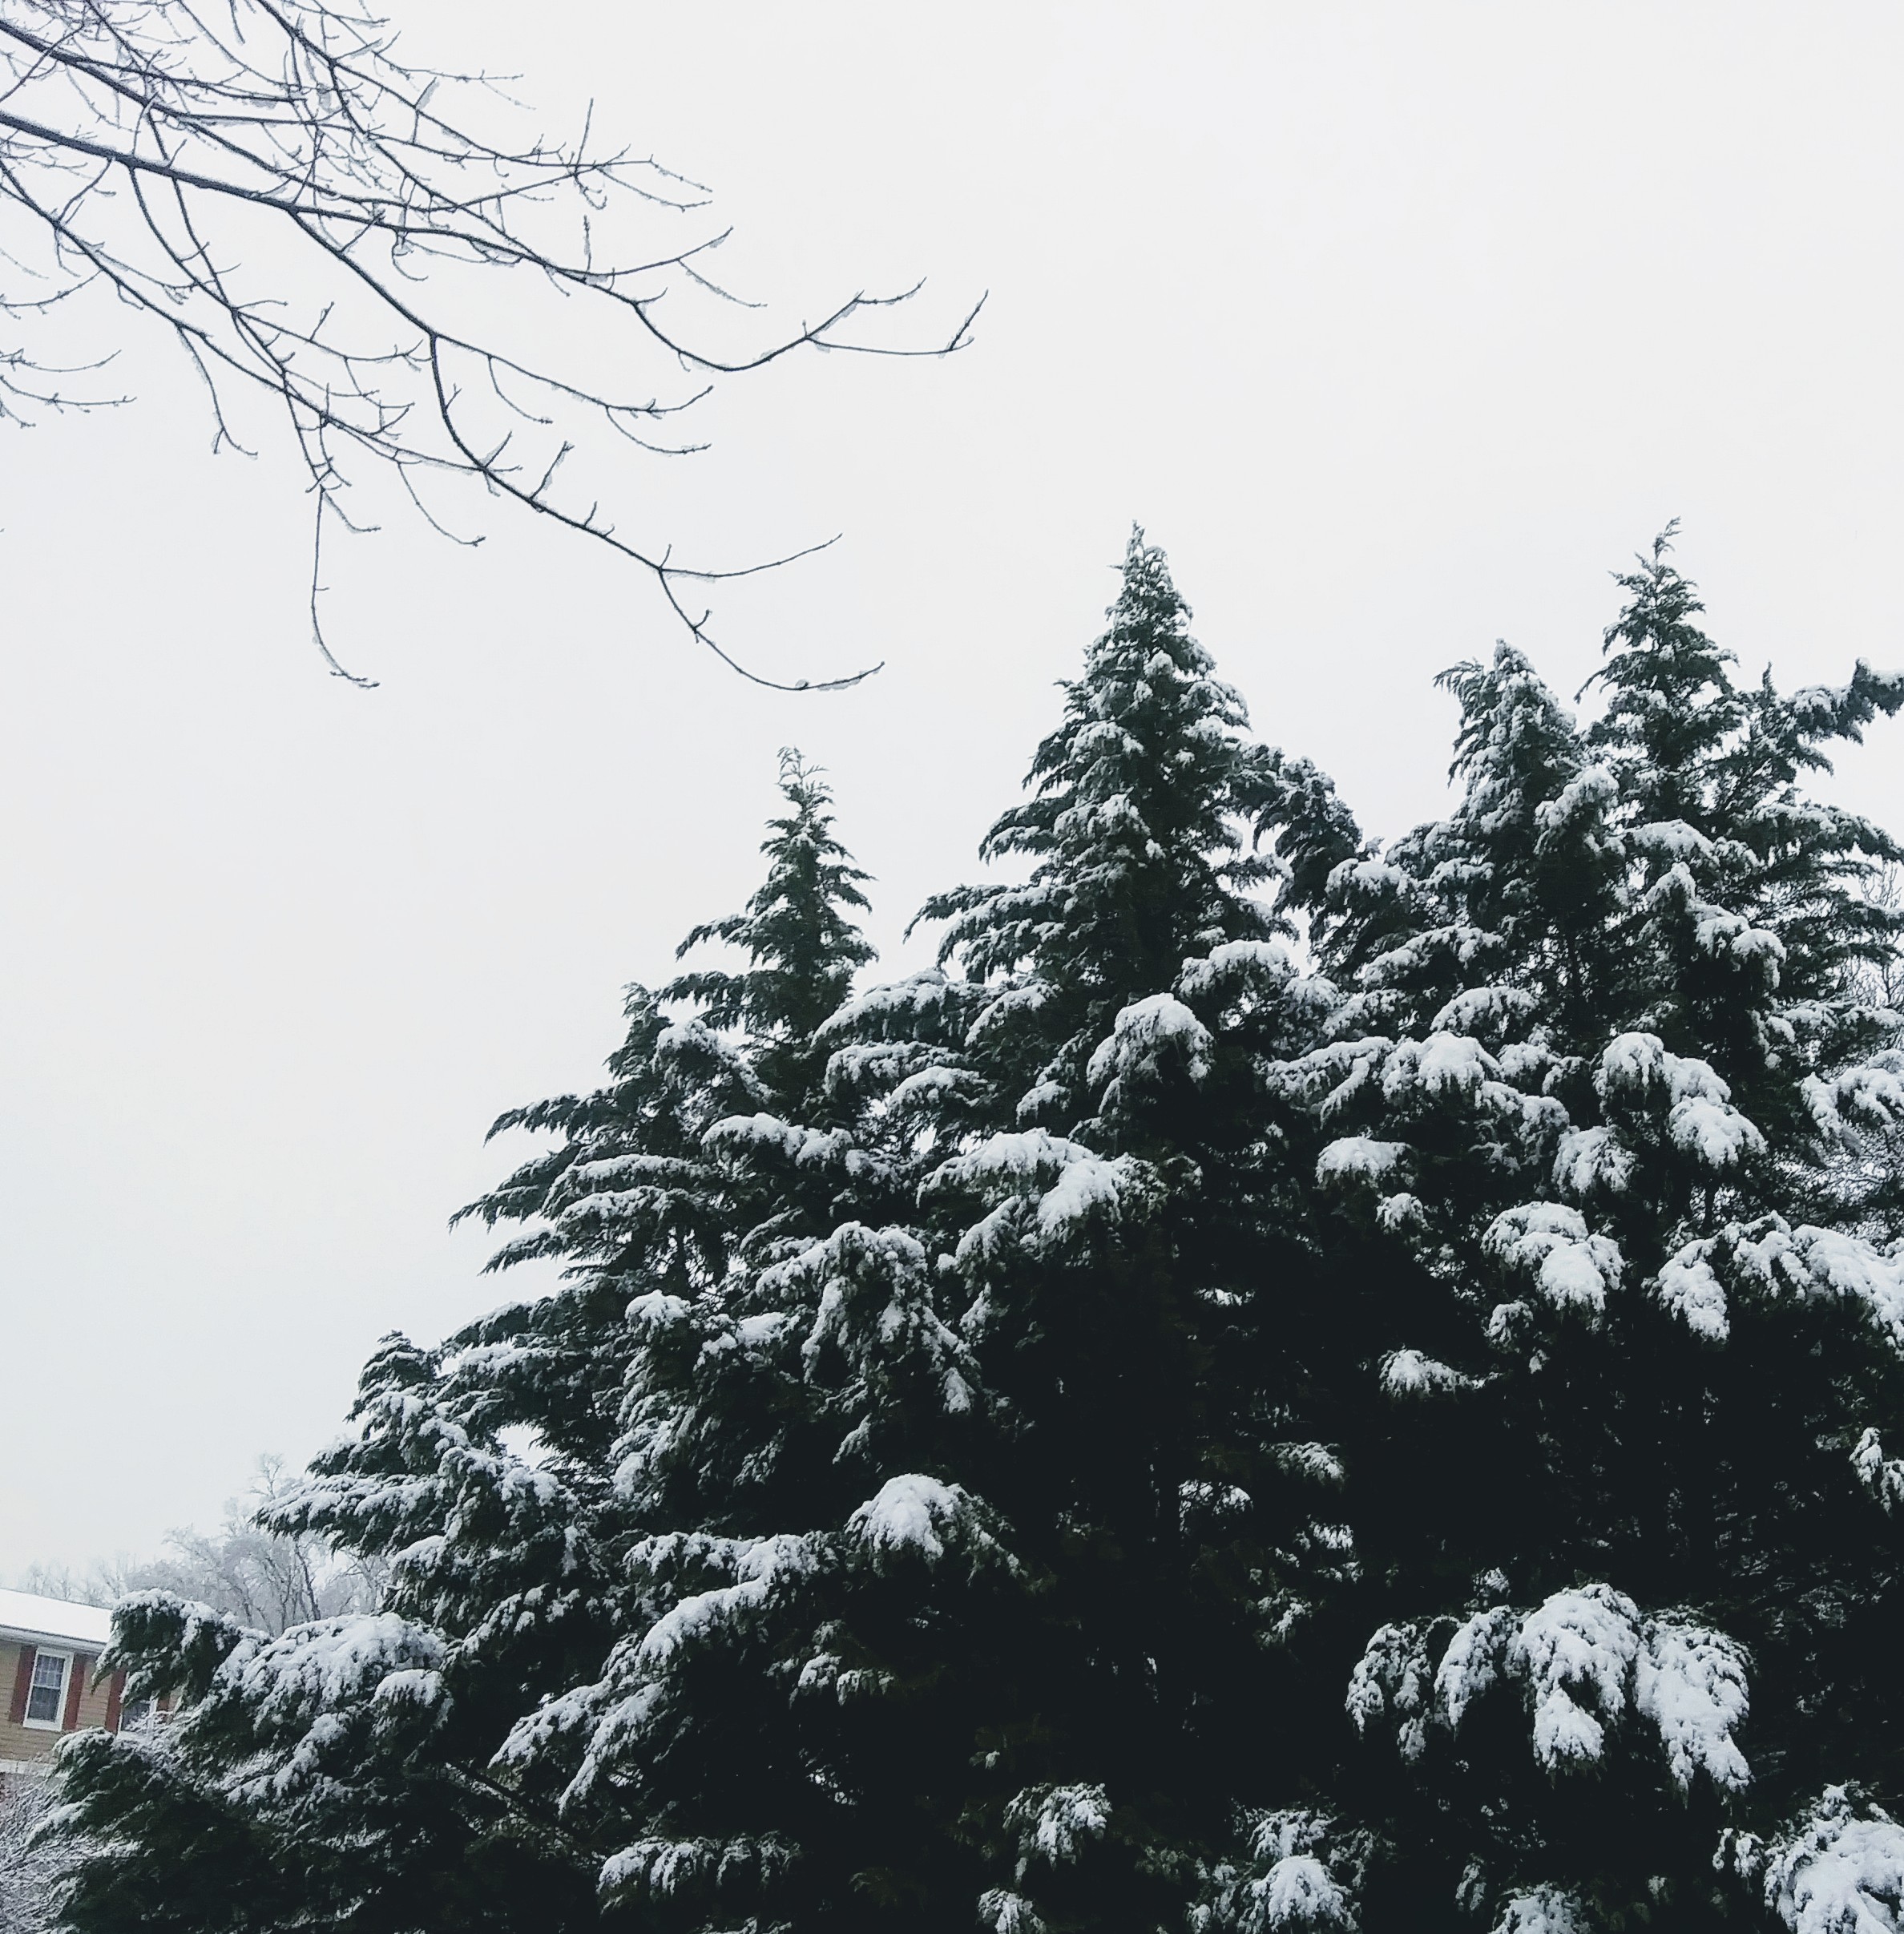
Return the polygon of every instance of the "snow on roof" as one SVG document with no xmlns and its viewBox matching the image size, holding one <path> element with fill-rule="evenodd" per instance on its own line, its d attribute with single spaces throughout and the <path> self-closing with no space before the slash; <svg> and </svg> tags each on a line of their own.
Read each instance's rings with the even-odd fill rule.
<svg viewBox="0 0 1904 1934">
<path fill-rule="evenodd" d="M 111 1615 L 109 1610 L 0 1588 L 0 1635 L 103 1649 L 111 1637 Z"/>
</svg>

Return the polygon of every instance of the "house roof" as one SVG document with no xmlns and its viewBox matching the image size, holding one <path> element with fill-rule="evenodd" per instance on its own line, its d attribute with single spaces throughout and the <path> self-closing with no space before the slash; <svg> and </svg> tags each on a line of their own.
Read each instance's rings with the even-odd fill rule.
<svg viewBox="0 0 1904 1934">
<path fill-rule="evenodd" d="M 0 1636 L 42 1644 L 67 1645 L 99 1650 L 107 1645 L 111 1635 L 111 1615 L 109 1610 L 0 1588 Z"/>
</svg>

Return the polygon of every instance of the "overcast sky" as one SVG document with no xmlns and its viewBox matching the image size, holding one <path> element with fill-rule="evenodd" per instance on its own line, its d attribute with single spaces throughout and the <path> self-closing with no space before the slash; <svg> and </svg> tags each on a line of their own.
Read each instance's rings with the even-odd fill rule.
<svg viewBox="0 0 1904 1934">
<path fill-rule="evenodd" d="M 810 314 L 830 295 L 929 277 L 922 334 L 990 289 L 974 346 L 949 363 L 805 361 L 724 398 L 720 454 L 677 488 L 684 535 L 726 535 L 735 551 L 845 530 L 844 543 L 734 604 L 729 635 L 793 676 L 887 662 L 852 693 L 788 698 L 747 688 L 680 638 L 642 581 L 569 539 L 498 521 L 476 553 L 396 527 L 334 559 L 333 640 L 377 690 L 325 678 L 308 644 L 300 478 L 282 461 L 213 458 L 192 379 L 156 341 L 126 357 L 135 407 L 1 438 L 0 1291 L 0 1575 L 155 1548 L 170 1526 L 211 1520 L 262 1451 L 303 1459 L 337 1430 L 365 1354 L 391 1328 L 430 1340 L 501 1299 L 481 1235 L 444 1225 L 512 1156 L 482 1140 L 499 1109 L 590 1080 L 617 1038 L 620 986 L 666 975 L 679 935 L 745 897 L 782 743 L 832 769 L 845 836 L 875 874 L 882 971 L 910 963 L 899 931 L 923 895 L 973 874 L 977 836 L 1006 803 L 1104 607 L 1132 520 L 1166 546 L 1205 641 L 1269 738 L 1318 758 L 1371 829 L 1390 835 L 1441 807 L 1452 713 L 1432 674 L 1507 637 L 1570 693 L 1592 668 L 1617 596 L 1608 577 L 1672 515 L 1720 640 L 1786 684 L 1842 680 L 1856 657 L 1904 664 L 1904 17 L 1891 5 L 1347 5 L 724 1 L 669 9 L 588 0 L 393 0 L 419 58 L 510 72 L 559 127 L 580 111 L 718 190 L 727 281 Z M 1904 727 L 1842 762 L 1836 794 L 1904 827 Z"/>
</svg>

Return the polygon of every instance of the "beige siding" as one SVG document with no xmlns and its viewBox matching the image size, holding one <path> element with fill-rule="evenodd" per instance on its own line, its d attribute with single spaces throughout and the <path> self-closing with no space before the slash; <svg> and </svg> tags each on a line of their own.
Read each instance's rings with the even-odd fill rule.
<svg viewBox="0 0 1904 1934">
<path fill-rule="evenodd" d="M 46 1757 L 60 1736 L 58 1733 L 15 1724 L 11 1720 L 12 1700 L 20 1666 L 21 1645 L 12 1641 L 0 1641 L 0 1761 L 34 1761 Z M 86 1669 L 78 1716 L 78 1728 L 103 1726 L 108 1714 L 110 1676 L 98 1674 L 95 1663 L 80 1656 L 77 1662 Z"/>
</svg>

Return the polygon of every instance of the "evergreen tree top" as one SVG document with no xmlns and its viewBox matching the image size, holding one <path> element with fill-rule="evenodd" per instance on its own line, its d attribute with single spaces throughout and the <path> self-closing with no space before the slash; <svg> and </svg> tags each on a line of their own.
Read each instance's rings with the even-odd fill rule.
<svg viewBox="0 0 1904 1934">
<path fill-rule="evenodd" d="M 874 959 L 874 951 L 842 910 L 869 908 L 860 885 L 871 877 L 856 865 L 833 830 L 832 796 L 818 768 L 809 766 L 797 749 L 785 747 L 780 753 L 780 787 L 790 810 L 768 822 L 769 834 L 759 849 L 769 862 L 766 878 L 740 913 L 696 927 L 678 946 L 677 959 L 709 940 L 726 943 L 746 952 L 750 970 L 740 975 L 707 970 L 681 975 L 662 991 L 664 999 L 693 1001 L 711 1026 L 745 1028 L 757 1036 L 782 1041 L 809 1036 L 840 1005 L 856 968 Z"/>
<path fill-rule="evenodd" d="M 1667 559 L 1678 524 L 1675 519 L 1656 538 L 1649 555 L 1639 557 L 1636 571 L 1616 575 L 1628 600 L 1603 636 L 1606 662 L 1589 683 L 1603 682 L 1612 694 L 1605 715 L 1593 729 L 1591 742 L 1644 768 L 1650 781 L 1648 810 L 1652 818 L 1697 820 L 1696 789 L 1702 765 L 1744 723 L 1745 709 L 1728 669 L 1736 656 L 1717 646 L 1692 620 L 1705 609 L 1693 585 Z"/>
<path fill-rule="evenodd" d="M 1214 660 L 1189 632 L 1191 612 L 1173 583 L 1164 554 L 1134 527 L 1123 564 L 1119 595 L 1107 612 L 1107 627 L 1087 650 L 1083 676 L 1066 682 L 1063 722 L 1039 745 L 1026 781 L 1035 797 L 1001 814 L 980 846 L 983 858 L 1021 852 L 1066 866 L 1083 880 L 1095 878 L 1112 890 L 1119 880 L 1189 857 L 1206 872 L 1212 858 L 1237 851 L 1233 782 L 1249 751 L 1238 736 L 1249 723 L 1240 694 L 1213 676 Z M 1245 882 L 1263 876 L 1244 865 Z"/>
<path fill-rule="evenodd" d="M 626 992 L 627 1035 L 608 1060 L 609 1083 L 587 1095 L 559 1096 L 504 1112 L 490 1130 L 555 1131 L 561 1145 L 533 1157 L 457 1217 L 543 1224 L 504 1246 L 492 1268 L 537 1256 L 563 1256 L 581 1268 L 608 1266 L 619 1273 L 660 1266 L 678 1282 L 718 1278 L 728 1253 L 717 1226 L 731 1208 L 716 1205 L 720 1183 L 704 1145 L 708 1129 L 722 1119 L 768 1110 L 801 1120 L 817 1104 L 828 1049 L 814 1037 L 873 951 L 841 909 L 866 907 L 861 871 L 833 834 L 830 793 L 818 773 L 790 748 L 781 752 L 779 785 L 789 810 L 768 822 L 767 876 L 741 913 L 693 929 L 676 955 L 712 939 L 739 947 L 748 958 L 745 970 L 688 972 L 656 992 L 636 984 Z M 684 1019 L 668 1011 L 684 1004 L 699 1011 Z"/>
<path fill-rule="evenodd" d="M 1634 571 L 1616 575 L 1628 600 L 1603 637 L 1606 662 L 1587 684 L 1603 683 L 1612 695 L 1604 713 L 1587 733 L 1587 744 L 1623 769 L 1626 791 L 1638 816 L 1645 821 L 1682 821 L 1713 838 L 1733 833 L 1743 806 L 1765 801 L 1804 770 L 1830 771 L 1825 745 L 1837 739 L 1861 740 L 1862 728 L 1880 713 L 1894 714 L 1904 701 L 1904 672 L 1879 673 L 1860 659 L 1844 687 L 1809 687 L 1784 696 L 1775 691 L 1769 668 L 1756 690 L 1742 691 L 1732 677 L 1736 655 L 1719 647 L 1692 621 L 1705 609 L 1694 584 L 1667 559 L 1678 526 L 1676 519 L 1660 535 Z M 1874 852 L 1891 848 L 1888 838 L 1872 829 Z"/>
<path fill-rule="evenodd" d="M 1287 928 L 1253 890 L 1279 871 L 1245 838 L 1248 822 L 1265 799 L 1273 755 L 1242 736 L 1248 719 L 1240 695 L 1214 676 L 1212 659 L 1189 632 L 1190 610 L 1174 585 L 1164 553 L 1134 527 L 1123 563 L 1119 592 L 1076 680 L 1066 681 L 1063 722 L 1039 747 L 1026 781 L 1032 796 L 1000 816 L 981 843 L 983 858 L 1025 854 L 1036 862 L 1025 885 L 967 886 L 929 900 L 919 917 L 950 922 L 940 947 L 942 963 L 957 958 L 974 983 L 999 983 L 994 1008 L 1043 1015 L 1038 1024 L 1054 1053 L 1040 1082 L 1060 1110 L 1077 1100 L 1085 1060 L 1123 1005 L 1172 984 L 1184 959 L 1232 942 L 1268 939 Z"/>
</svg>

